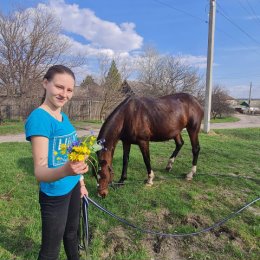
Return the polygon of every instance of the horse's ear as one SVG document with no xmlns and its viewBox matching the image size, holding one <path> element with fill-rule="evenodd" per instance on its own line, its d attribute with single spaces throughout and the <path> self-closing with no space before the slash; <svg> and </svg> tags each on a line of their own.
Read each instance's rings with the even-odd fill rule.
<svg viewBox="0 0 260 260">
<path fill-rule="evenodd" d="M 107 163 L 107 161 L 105 160 L 101 160 L 99 163 L 101 167 L 105 166 Z"/>
</svg>

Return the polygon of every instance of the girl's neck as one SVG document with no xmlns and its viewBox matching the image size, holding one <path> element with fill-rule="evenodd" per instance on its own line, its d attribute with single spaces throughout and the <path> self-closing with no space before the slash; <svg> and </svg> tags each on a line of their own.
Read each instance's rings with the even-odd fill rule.
<svg viewBox="0 0 260 260">
<path fill-rule="evenodd" d="M 59 121 L 63 120 L 62 119 L 61 110 L 61 108 L 58 108 L 50 105 L 44 102 L 40 107 L 44 109 L 46 111 L 52 116 Z"/>
<path fill-rule="evenodd" d="M 56 107 L 52 104 L 48 102 L 45 101 L 41 106 L 42 107 L 46 108 L 50 110 L 55 113 L 60 113 L 61 112 L 61 108 L 60 107 Z"/>
</svg>

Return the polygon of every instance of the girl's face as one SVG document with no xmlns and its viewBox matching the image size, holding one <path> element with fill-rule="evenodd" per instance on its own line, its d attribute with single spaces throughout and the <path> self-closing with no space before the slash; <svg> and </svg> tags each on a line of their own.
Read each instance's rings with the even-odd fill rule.
<svg viewBox="0 0 260 260">
<path fill-rule="evenodd" d="M 60 108 L 64 106 L 67 102 L 69 100 L 72 98 L 75 82 L 72 76 L 66 73 L 58 73 L 54 75 L 53 79 L 49 81 L 45 78 L 43 82 L 43 87 L 44 87 L 46 91 L 46 95 L 45 102 L 49 105 L 55 108 Z"/>
</svg>

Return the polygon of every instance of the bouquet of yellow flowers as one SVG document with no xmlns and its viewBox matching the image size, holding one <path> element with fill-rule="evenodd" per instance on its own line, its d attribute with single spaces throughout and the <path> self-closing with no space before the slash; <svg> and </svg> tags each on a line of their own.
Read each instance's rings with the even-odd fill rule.
<svg viewBox="0 0 260 260">
<path fill-rule="evenodd" d="M 97 166 L 97 162 L 94 157 L 96 152 L 100 150 L 105 149 L 104 144 L 105 140 L 98 140 L 97 142 L 97 138 L 92 134 L 83 139 L 83 140 L 74 141 L 70 144 L 61 144 L 60 147 L 60 157 L 58 152 L 56 150 L 54 153 L 55 156 L 57 156 L 56 160 L 61 160 L 66 156 L 69 161 L 73 161 L 75 162 L 80 161 L 84 161 L 84 160 L 92 164 L 93 167 L 96 168 L 94 164 L 94 161 Z"/>
</svg>

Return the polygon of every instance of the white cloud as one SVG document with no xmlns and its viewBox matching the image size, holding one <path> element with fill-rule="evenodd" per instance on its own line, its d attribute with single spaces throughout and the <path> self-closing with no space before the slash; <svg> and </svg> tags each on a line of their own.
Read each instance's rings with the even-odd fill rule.
<svg viewBox="0 0 260 260">
<path fill-rule="evenodd" d="M 185 55 L 181 55 L 181 60 L 185 63 L 198 68 L 203 69 L 207 67 L 207 57 L 205 56 L 201 56 Z"/>
<path fill-rule="evenodd" d="M 65 35 L 62 35 L 63 38 L 67 40 L 71 47 L 70 50 L 72 55 L 76 55 L 79 54 L 89 56 L 96 56 L 102 54 L 103 54 L 109 57 L 113 57 L 115 54 L 115 53 L 112 49 L 96 48 L 92 47 L 92 45 L 84 44 L 81 43 L 77 41 L 72 38 Z"/>
<path fill-rule="evenodd" d="M 103 20 L 96 16 L 92 10 L 85 8 L 81 8 L 76 4 L 66 4 L 64 0 L 50 0 L 48 6 L 44 4 L 39 4 L 39 7 L 47 8 L 51 10 L 61 21 L 62 26 L 65 32 L 72 33 L 82 36 L 86 41 L 91 42 L 84 47 L 82 43 L 80 48 L 89 48 L 92 54 L 93 53 L 96 51 L 105 50 L 110 50 L 110 52 L 130 52 L 137 49 L 142 48 L 143 38 L 135 32 L 135 24 L 126 22 L 119 25 L 113 22 Z M 79 47 L 76 41 L 74 41 L 75 46 Z"/>
</svg>

